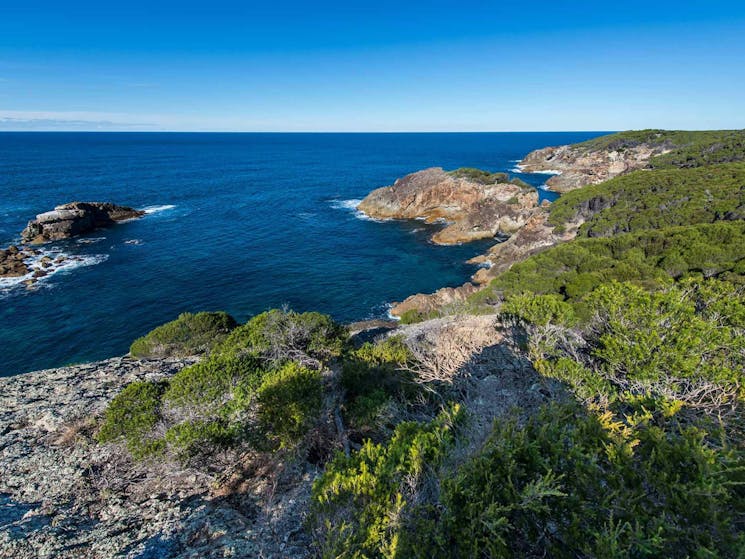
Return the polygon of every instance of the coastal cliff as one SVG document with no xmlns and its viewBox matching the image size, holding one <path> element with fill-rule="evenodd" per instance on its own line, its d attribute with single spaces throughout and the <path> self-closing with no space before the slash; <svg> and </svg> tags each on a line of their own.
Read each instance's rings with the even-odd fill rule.
<svg viewBox="0 0 745 559">
<path fill-rule="evenodd" d="M 492 174 L 481 171 L 464 169 L 448 172 L 440 168 L 429 168 L 406 176 L 396 181 L 393 185 L 374 190 L 359 204 L 358 209 L 371 217 L 379 219 L 423 219 L 430 223 L 441 220 L 448 224 L 432 237 L 433 242 L 440 244 L 455 244 L 494 237 L 499 234 L 509 234 L 521 228 L 538 207 L 538 194 L 528 185 L 511 183 L 506 175 L 501 173 Z"/>
<path fill-rule="evenodd" d="M 599 183 L 619 175 L 646 167 L 651 158 L 671 151 L 670 145 L 653 145 L 643 143 L 621 149 L 595 148 L 583 146 L 582 144 L 543 148 L 529 153 L 517 166 L 524 173 L 550 173 L 556 174 L 545 183 L 552 191 L 563 193 L 591 184 Z"/>
</svg>

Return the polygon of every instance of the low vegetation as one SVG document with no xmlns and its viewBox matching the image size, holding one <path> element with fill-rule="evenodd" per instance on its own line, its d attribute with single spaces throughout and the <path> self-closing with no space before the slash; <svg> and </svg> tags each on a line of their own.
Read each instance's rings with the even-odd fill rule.
<svg viewBox="0 0 745 559">
<path fill-rule="evenodd" d="M 630 281 L 647 288 L 657 288 L 692 275 L 722 278 L 737 284 L 745 283 L 745 222 L 738 221 L 646 231 L 605 238 L 580 239 L 556 246 L 515 265 L 508 271 L 496 278 L 488 287 L 470 297 L 469 302 L 473 305 L 494 304 L 509 296 L 524 293 L 556 295 L 577 304 L 577 310 L 586 315 L 591 309 L 582 309 L 582 300 L 601 285 L 611 281 Z"/>
<path fill-rule="evenodd" d="M 146 335 L 134 341 L 130 348 L 130 354 L 136 358 L 188 357 L 205 353 L 221 342 L 237 324 L 231 316 L 223 312 L 201 312 L 196 314 L 188 313 L 181 313 L 177 319 L 156 328 Z"/>
<path fill-rule="evenodd" d="M 316 313 L 297 313 L 285 310 L 274 310 L 258 315 L 214 344 L 208 356 L 194 365 L 184 368 L 169 380 L 158 383 L 134 383 L 115 398 L 107 411 L 99 436 L 100 442 L 123 441 L 137 458 L 167 452 L 185 461 L 203 458 L 216 449 L 247 446 L 261 450 L 285 448 L 300 440 L 321 411 L 322 385 L 320 370 L 326 361 L 340 355 L 346 341 L 345 331 L 327 316 Z M 185 347 L 194 347 L 195 342 L 185 336 L 180 339 Z M 194 333 L 200 344 L 203 332 L 199 330 Z"/>
<path fill-rule="evenodd" d="M 499 172 L 491 172 L 475 168 L 460 168 L 450 172 L 451 175 L 457 178 L 464 178 L 484 185 L 501 184 L 513 184 L 527 188 L 531 188 L 528 184 L 516 177 L 510 177 L 509 173 Z"/>
<path fill-rule="evenodd" d="M 738 163 L 690 169 L 677 169 L 653 171 L 637 171 L 599 184 L 587 186 L 568 193 L 552 204 L 550 211 L 550 222 L 554 225 L 563 225 L 580 217 L 584 222 L 579 231 L 580 236 L 609 236 L 621 233 L 726 220 L 745 220 L 745 164 Z"/>
</svg>

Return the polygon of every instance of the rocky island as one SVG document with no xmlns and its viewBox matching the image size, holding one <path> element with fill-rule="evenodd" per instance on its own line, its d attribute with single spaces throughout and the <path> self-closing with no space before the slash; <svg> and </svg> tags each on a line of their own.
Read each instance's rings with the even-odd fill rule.
<svg viewBox="0 0 745 559">
<path fill-rule="evenodd" d="M 109 227 L 119 222 L 144 216 L 146 212 L 128 207 L 105 202 L 72 202 L 57 206 L 53 210 L 37 215 L 35 219 L 31 221 L 21 233 L 22 240 L 27 243 L 36 244 L 65 239 L 90 232 L 97 229 Z"/>
<path fill-rule="evenodd" d="M 45 254 L 30 245 L 39 245 L 72 238 L 98 229 L 110 227 L 121 222 L 142 217 L 146 212 L 129 207 L 106 202 L 71 202 L 56 207 L 52 210 L 38 215 L 30 221 L 20 234 L 23 246 L 11 245 L 4 249 L 0 249 L 0 279 L 22 278 L 24 284 L 30 286 L 52 273 L 61 266 L 82 260 L 79 256 L 59 254 Z"/>
</svg>

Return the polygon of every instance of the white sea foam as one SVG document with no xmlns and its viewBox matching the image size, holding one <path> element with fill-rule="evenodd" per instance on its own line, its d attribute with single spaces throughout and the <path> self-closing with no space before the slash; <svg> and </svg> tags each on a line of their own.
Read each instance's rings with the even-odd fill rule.
<svg viewBox="0 0 745 559">
<path fill-rule="evenodd" d="M 352 212 L 356 218 L 367 221 L 381 222 L 385 220 L 373 218 L 358 209 L 359 204 L 363 201 L 360 199 L 354 199 L 342 200 L 337 199 L 329 201 L 332 208 Z"/>
<path fill-rule="evenodd" d="M 562 174 L 562 171 L 548 169 L 550 170 L 546 170 L 536 171 L 535 174 L 554 175 L 558 175 Z"/>
<path fill-rule="evenodd" d="M 153 206 L 148 206 L 142 209 L 146 214 L 150 214 L 157 213 L 174 209 L 177 205 L 151 205 Z"/>
<path fill-rule="evenodd" d="M 128 239 L 124 241 L 124 244 L 131 245 L 140 245 L 144 242 L 140 239 Z"/>
<path fill-rule="evenodd" d="M 41 287 L 54 275 L 61 272 L 69 272 L 75 269 L 98 264 L 107 260 L 109 256 L 105 254 L 81 255 L 73 255 L 57 250 L 42 249 L 39 254 L 25 261 L 31 272 L 23 276 L 8 278 L 0 278 L 0 300 L 12 291 L 23 286 L 26 281 L 33 279 L 34 273 L 40 270 L 44 271 L 47 275 L 35 279 L 35 283 L 27 287 L 34 289 Z M 51 264 L 47 267 L 42 266 L 43 257 L 51 258 Z M 57 262 L 57 257 L 64 257 L 63 261 Z"/>
<path fill-rule="evenodd" d="M 106 239 L 106 237 L 92 237 L 90 238 L 85 238 L 77 239 L 76 242 L 78 244 L 86 245 L 90 244 L 94 244 L 102 241 Z"/>
</svg>

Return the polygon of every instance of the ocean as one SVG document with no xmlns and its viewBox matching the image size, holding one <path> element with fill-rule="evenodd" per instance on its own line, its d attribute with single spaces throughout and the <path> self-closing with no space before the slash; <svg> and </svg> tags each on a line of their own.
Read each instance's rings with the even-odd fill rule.
<svg viewBox="0 0 745 559">
<path fill-rule="evenodd" d="M 426 167 L 476 167 L 492 171 L 515 171 L 515 164 L 532 149 L 587 140 L 605 132 L 517 133 L 297 134 L 250 133 L 19 133 L 0 133 L 0 248 L 19 241 L 19 232 L 33 216 L 68 201 L 108 201 L 147 210 L 147 216 L 75 239 L 46 246 L 47 252 L 77 255 L 80 259 L 29 288 L 9 280 L 0 280 L 0 377 L 125 354 L 132 340 L 185 311 L 226 310 L 241 321 L 268 308 L 286 305 L 298 311 L 317 310 L 345 322 L 386 316 L 389 304 L 414 293 L 463 284 L 475 270 L 464 261 L 484 251 L 491 241 L 442 248 L 428 241 L 436 226 L 417 221 L 376 222 L 359 214 L 353 207 L 372 189 L 393 183 L 396 178 Z M 550 200 L 557 195 L 541 189 L 549 175 L 517 175 Z"/>
</svg>

